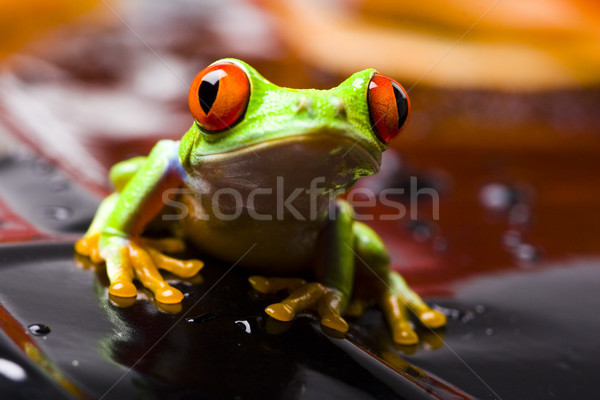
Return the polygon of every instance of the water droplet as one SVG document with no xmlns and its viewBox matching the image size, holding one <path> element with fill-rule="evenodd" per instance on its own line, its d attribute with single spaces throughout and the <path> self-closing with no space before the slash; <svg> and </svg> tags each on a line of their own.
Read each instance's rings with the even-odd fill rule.
<svg viewBox="0 0 600 400">
<path fill-rule="evenodd" d="M 483 314 L 486 310 L 485 306 L 480 304 L 475 306 L 475 311 L 480 314 Z"/>
<path fill-rule="evenodd" d="M 539 260 L 540 256 L 540 253 L 536 247 L 530 244 L 519 244 L 515 249 L 514 253 L 517 259 L 524 261 L 531 262 Z"/>
<path fill-rule="evenodd" d="M 449 245 L 449 243 L 447 239 L 443 237 L 439 236 L 438 236 L 434 238 L 433 243 L 433 250 L 438 253 L 444 253 L 448 251 Z"/>
<path fill-rule="evenodd" d="M 2 358 L 0 358 L 0 374 L 6 378 L 13 381 L 22 381 L 26 379 L 27 375 L 25 371 L 21 366 L 17 364 L 12 361 Z"/>
<path fill-rule="evenodd" d="M 50 190 L 53 192 L 60 192 L 65 190 L 69 188 L 69 182 L 65 180 L 58 180 L 60 181 L 55 181 L 51 183 L 51 185 Z"/>
<path fill-rule="evenodd" d="M 407 224 L 407 229 L 411 232 L 414 239 L 419 242 L 424 242 L 428 240 L 432 237 L 434 232 L 434 228 L 427 222 L 415 220 Z"/>
<path fill-rule="evenodd" d="M 491 183 L 482 187 L 479 193 L 479 199 L 482 205 L 486 208 L 493 211 L 506 211 L 515 203 L 517 195 L 514 190 L 505 184 L 497 183 Z"/>
<path fill-rule="evenodd" d="M 443 307 L 434 304 L 433 309 L 442 313 L 448 318 L 456 320 L 461 319 L 466 315 L 469 313 L 461 310 Z"/>
<path fill-rule="evenodd" d="M 28 326 L 28 330 L 34 335 L 39 336 L 43 336 L 48 335 L 51 331 L 50 327 L 44 324 L 33 324 Z"/>
<path fill-rule="evenodd" d="M 77 360 L 73 360 L 72 363 L 73 366 L 75 367 L 79 366 L 79 361 Z"/>
<path fill-rule="evenodd" d="M 33 172 L 37 175 L 46 175 L 50 173 L 54 170 L 54 167 L 43 160 L 40 159 L 36 159 L 32 165 Z"/>
<path fill-rule="evenodd" d="M 521 233 L 515 230 L 509 230 L 504 233 L 503 237 L 503 241 L 504 245 L 508 248 L 511 249 L 515 247 L 520 244 L 522 239 L 521 237 Z"/>
<path fill-rule="evenodd" d="M 463 316 L 462 314 L 461 320 L 463 323 L 467 323 L 474 319 L 474 314 L 471 312 L 466 312 Z"/>
<path fill-rule="evenodd" d="M 211 321 L 217 318 L 217 315 L 214 313 L 206 313 L 195 317 L 186 318 L 186 322 L 191 323 L 203 323 Z"/>
<path fill-rule="evenodd" d="M 523 225 L 528 223 L 531 219 L 531 211 L 529 206 L 523 203 L 520 203 L 513 206 L 510 210 L 509 217 L 508 215 L 509 224 L 514 225 Z"/>
<path fill-rule="evenodd" d="M 235 324 L 241 327 L 245 332 L 249 334 L 252 333 L 251 327 L 249 322 L 245 320 L 239 320 L 235 321 Z"/>
<path fill-rule="evenodd" d="M 495 330 L 492 328 L 487 328 L 485 331 L 485 333 L 486 335 L 491 336 L 495 334 Z"/>
<path fill-rule="evenodd" d="M 52 207 L 46 207 L 44 210 L 44 214 L 47 218 L 56 220 L 63 221 L 67 219 L 71 216 L 71 210 L 65 207 L 59 206 L 56 206 Z"/>
</svg>

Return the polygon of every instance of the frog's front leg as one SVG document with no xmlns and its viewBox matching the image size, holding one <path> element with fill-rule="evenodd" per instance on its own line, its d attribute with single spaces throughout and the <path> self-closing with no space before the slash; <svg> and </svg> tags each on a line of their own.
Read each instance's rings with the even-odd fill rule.
<svg viewBox="0 0 600 400">
<path fill-rule="evenodd" d="M 354 276 L 353 233 L 353 213 L 352 208 L 347 202 L 339 200 L 336 204 L 336 210 L 320 233 L 315 251 L 314 264 L 317 281 L 308 283 L 300 279 L 294 278 L 267 278 L 256 276 L 250 277 L 250 282 L 257 291 L 264 293 L 276 293 L 284 288 L 292 292 L 284 301 L 269 305 L 264 311 L 270 316 L 281 321 L 291 321 L 298 312 L 309 309 L 317 312 L 320 317 L 321 324 L 337 331 L 344 332 L 348 331 L 348 324 L 341 316 L 348 304 L 352 291 Z"/>
<path fill-rule="evenodd" d="M 95 262 L 106 261 L 107 271 L 110 282 L 109 294 L 120 297 L 133 297 L 138 292 L 133 283 L 134 277 L 154 293 L 156 300 L 163 303 L 179 303 L 183 298 L 182 293 L 165 282 L 158 269 L 167 270 L 181 277 L 189 277 L 195 275 L 203 266 L 202 262 L 195 260 L 182 261 L 165 255 L 161 251 L 175 251 L 183 249 L 183 242 L 178 239 L 150 239 L 141 237 L 144 228 L 159 212 L 164 207 L 162 195 L 165 190 L 182 185 L 178 164 L 176 143 L 171 141 L 160 141 L 148 157 L 130 160 L 130 165 L 121 164 L 122 173 L 111 173 L 111 178 L 117 190 L 102 202 L 88 231 L 75 247 L 78 253 L 88 256 Z"/>
</svg>

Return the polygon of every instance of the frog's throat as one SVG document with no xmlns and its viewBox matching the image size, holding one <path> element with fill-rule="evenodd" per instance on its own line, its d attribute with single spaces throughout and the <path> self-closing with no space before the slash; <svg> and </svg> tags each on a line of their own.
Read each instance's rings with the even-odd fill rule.
<svg viewBox="0 0 600 400">
<path fill-rule="evenodd" d="M 329 132 L 300 134 L 281 138 L 276 138 L 217 154 L 199 155 L 192 167 L 192 174 L 198 174 L 207 177 L 217 174 L 224 178 L 232 178 L 235 174 L 240 179 L 243 175 L 248 179 L 253 180 L 265 175 L 298 176 L 303 176 L 307 179 L 323 176 L 332 187 L 347 187 L 353 184 L 358 178 L 376 173 L 379 169 L 381 161 L 381 152 L 377 149 L 354 138 L 346 135 Z"/>
</svg>

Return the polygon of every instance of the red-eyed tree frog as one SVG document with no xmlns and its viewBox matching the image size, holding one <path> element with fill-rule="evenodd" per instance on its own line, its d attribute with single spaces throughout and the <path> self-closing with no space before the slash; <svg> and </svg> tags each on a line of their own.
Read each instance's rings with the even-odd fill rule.
<svg viewBox="0 0 600 400">
<path fill-rule="evenodd" d="M 274 293 L 287 288 L 290 296 L 265 308 L 266 314 L 278 320 L 290 322 L 299 311 L 312 310 L 319 315 L 322 325 L 343 333 L 349 328 L 342 315 L 360 313 L 359 299 L 377 301 L 387 319 L 395 342 L 403 344 L 417 344 L 418 338 L 409 321 L 408 310 L 412 311 L 425 326 L 435 329 L 446 324 L 445 315 L 430 308 L 407 285 L 401 275 L 389 269 L 390 259 L 385 246 L 373 229 L 355 219 L 351 205 L 337 196 L 345 192 L 360 178 L 378 172 L 382 153 L 407 123 L 410 105 L 406 91 L 394 80 L 369 69 L 358 72 L 333 89 L 325 90 L 283 88 L 272 84 L 246 63 L 235 59 L 223 59 L 212 64 L 196 75 L 189 92 L 189 106 L 195 121 L 180 141 L 159 141 L 147 157 L 137 157 L 117 164 L 110 170 L 110 179 L 116 190 L 102 202 L 88 231 L 76 244 L 76 251 L 96 262 L 105 261 L 110 282 L 109 293 L 117 297 L 133 297 L 137 295 L 134 279 L 153 292 L 157 302 L 172 304 L 182 302 L 183 294 L 163 280 L 159 268 L 184 278 L 196 275 L 204 264 L 198 260 L 180 260 L 163 254 L 182 249 L 184 239 L 209 255 L 261 274 L 250 278 L 250 284 L 259 292 Z M 152 240 L 144 232 L 157 221 L 170 226 L 173 237 Z M 292 277 L 310 270 L 314 282 Z"/>
</svg>

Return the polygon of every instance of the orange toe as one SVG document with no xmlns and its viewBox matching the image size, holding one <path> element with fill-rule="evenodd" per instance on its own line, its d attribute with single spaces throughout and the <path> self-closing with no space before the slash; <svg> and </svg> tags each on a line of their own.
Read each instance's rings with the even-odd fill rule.
<svg viewBox="0 0 600 400">
<path fill-rule="evenodd" d="M 429 310 L 419 315 L 420 321 L 425 325 L 431 328 L 438 328 L 444 326 L 446 323 L 446 316 L 442 313 L 438 311 L 434 310 Z"/>
<path fill-rule="evenodd" d="M 349 327 L 348 323 L 341 317 L 337 315 L 330 315 L 321 319 L 321 324 L 336 331 L 344 333 L 348 331 Z"/>
<path fill-rule="evenodd" d="M 130 282 L 122 281 L 112 283 L 109 289 L 109 293 L 114 296 L 121 297 L 135 297 L 137 294 L 137 290 L 134 284 Z"/>
<path fill-rule="evenodd" d="M 266 307 L 265 311 L 268 315 L 280 321 L 285 321 L 285 322 L 293 320 L 295 314 L 293 308 L 286 304 L 282 303 L 276 303 Z"/>
<path fill-rule="evenodd" d="M 182 293 L 178 289 L 169 286 L 160 289 L 154 293 L 156 300 L 162 303 L 167 304 L 176 304 L 182 301 L 184 297 Z"/>
<path fill-rule="evenodd" d="M 398 329 L 394 331 L 393 336 L 394 341 L 399 344 L 406 345 L 410 345 L 417 344 L 419 340 L 417 334 L 411 329 L 408 328 L 404 329 Z"/>
</svg>

